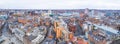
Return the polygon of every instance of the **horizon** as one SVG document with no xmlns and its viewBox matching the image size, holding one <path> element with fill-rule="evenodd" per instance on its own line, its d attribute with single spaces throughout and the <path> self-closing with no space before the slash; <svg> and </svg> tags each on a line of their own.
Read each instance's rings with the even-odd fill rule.
<svg viewBox="0 0 120 44">
<path fill-rule="evenodd" d="M 20 0 L 22 1 L 14 0 L 9 0 L 11 1 L 5 0 L 0 0 L 0 5 L 1 7 L 0 8 L 3 9 L 83 9 L 87 8 L 92 9 L 101 9 L 105 10 L 103 9 L 110 10 L 108 9 L 116 10 L 120 10 L 120 6 L 119 3 L 120 5 L 120 0 L 96 0 L 98 1 L 94 0 L 64 0 L 66 1 L 62 0 Z"/>
<path fill-rule="evenodd" d="M 0 10 L 85 10 L 87 8 L 82 9 L 81 8 L 79 9 L 25 9 L 23 8 L 21 9 L 17 8 L 19 9 L 14 8 L 16 9 L 8 9 L 2 8 L 4 9 L 0 8 Z M 120 9 L 90 9 L 88 8 L 90 10 L 120 10 Z"/>
</svg>

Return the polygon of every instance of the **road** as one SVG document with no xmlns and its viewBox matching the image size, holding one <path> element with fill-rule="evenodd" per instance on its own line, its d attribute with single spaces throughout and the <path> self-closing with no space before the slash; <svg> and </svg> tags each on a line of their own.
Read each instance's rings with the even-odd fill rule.
<svg viewBox="0 0 120 44">
<path fill-rule="evenodd" d="M 7 37 L 10 36 L 9 31 L 9 25 L 7 21 L 6 21 L 4 25 L 3 24 L 2 33 L 2 37 L 3 35 Z"/>
<path fill-rule="evenodd" d="M 51 31 L 52 31 L 51 27 L 47 27 L 47 32 L 45 38 L 41 43 L 42 44 L 46 44 L 46 42 L 50 42 L 53 41 L 53 39 L 52 41 L 49 37 L 48 39 L 48 36 L 51 35 Z M 51 43 L 54 44 L 53 42 Z"/>
</svg>

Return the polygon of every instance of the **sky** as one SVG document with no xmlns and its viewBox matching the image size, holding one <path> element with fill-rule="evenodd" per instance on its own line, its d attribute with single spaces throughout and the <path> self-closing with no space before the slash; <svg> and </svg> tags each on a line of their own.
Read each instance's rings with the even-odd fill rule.
<svg viewBox="0 0 120 44">
<path fill-rule="evenodd" d="M 120 0 L 0 0 L 0 8 L 3 9 L 83 9 L 87 8 L 94 9 L 120 9 Z"/>
</svg>

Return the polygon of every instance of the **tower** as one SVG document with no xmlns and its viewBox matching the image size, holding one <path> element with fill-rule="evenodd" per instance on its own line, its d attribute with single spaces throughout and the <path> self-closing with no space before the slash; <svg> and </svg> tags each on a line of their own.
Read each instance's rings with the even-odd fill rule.
<svg viewBox="0 0 120 44">
<path fill-rule="evenodd" d="M 88 15 L 89 11 L 89 9 L 87 7 L 84 12 L 84 13 Z"/>
</svg>

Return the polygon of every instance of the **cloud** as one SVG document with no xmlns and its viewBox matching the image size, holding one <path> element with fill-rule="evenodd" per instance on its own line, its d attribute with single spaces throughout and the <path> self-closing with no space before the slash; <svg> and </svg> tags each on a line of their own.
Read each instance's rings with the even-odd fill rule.
<svg viewBox="0 0 120 44">
<path fill-rule="evenodd" d="M 81 9 L 82 7 L 82 9 L 86 8 L 97 9 L 120 9 L 120 5 L 118 4 L 120 4 L 120 0 L 9 0 L 11 1 L 4 0 L 0 0 L 0 8 L 4 8 L 19 9 Z"/>
</svg>

